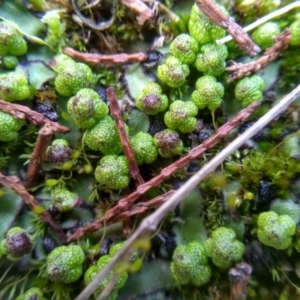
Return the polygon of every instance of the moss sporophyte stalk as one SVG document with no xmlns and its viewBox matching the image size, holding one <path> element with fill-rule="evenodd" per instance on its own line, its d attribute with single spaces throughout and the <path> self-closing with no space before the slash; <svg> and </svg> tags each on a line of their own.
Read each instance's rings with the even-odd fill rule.
<svg viewBox="0 0 300 300">
<path fill-rule="evenodd" d="M 300 168 L 299 99 L 246 142 L 182 198 L 180 203 L 157 221 L 151 214 L 163 205 L 170 205 L 171 197 L 195 174 L 267 113 L 299 83 L 300 57 L 300 32 L 299 3 L 295 1 L 182 1 L 93 1 L 1 0 L 0 5 L 0 268 L 0 299 L 41 300 L 82 299 L 79 295 L 114 259 L 133 236 L 146 217 L 146 233 L 133 242 L 132 248 L 95 286 L 90 298 L 123 299 L 135 298 L 156 299 L 203 299 L 295 300 L 299 299 L 300 249 L 299 227 L 300 217 Z M 254 27 L 246 34 L 246 28 L 254 23 Z"/>
</svg>

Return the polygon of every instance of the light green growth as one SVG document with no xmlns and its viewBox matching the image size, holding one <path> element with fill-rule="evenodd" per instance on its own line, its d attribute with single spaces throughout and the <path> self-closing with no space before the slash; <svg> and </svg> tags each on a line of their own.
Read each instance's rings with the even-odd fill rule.
<svg viewBox="0 0 300 300">
<path fill-rule="evenodd" d="M 69 211 L 73 209 L 77 203 L 79 199 L 78 195 L 75 193 L 70 192 L 70 191 L 65 188 L 60 188 L 58 187 L 53 190 L 52 196 L 52 200 L 53 204 L 58 210 L 58 211 L 63 212 Z"/>
<path fill-rule="evenodd" d="M 100 100 L 99 96 L 96 92 L 91 89 L 86 88 L 80 90 L 75 96 L 69 99 L 67 106 L 68 111 L 74 119 L 77 126 L 84 129 L 89 128 L 93 126 L 100 120 L 104 118 L 108 113 L 108 108 L 106 104 L 101 100 Z"/>
<path fill-rule="evenodd" d="M 63 96 L 69 97 L 75 95 L 79 91 L 84 88 L 88 87 L 90 83 L 94 81 L 92 72 L 90 68 L 86 65 L 82 63 L 77 63 L 71 59 L 60 55 L 57 59 L 57 66 L 54 67 L 55 71 L 58 72 L 54 82 L 56 91 Z"/>
<path fill-rule="evenodd" d="M 0 56 L 4 56 L 8 55 L 19 56 L 24 55 L 27 51 L 27 44 L 21 33 L 14 26 L 9 23 L 4 22 L 0 22 Z"/>
<path fill-rule="evenodd" d="M 191 36 L 195 38 L 198 42 L 198 43 L 202 45 L 214 42 L 217 39 L 219 39 L 225 36 L 226 32 L 225 30 L 218 26 L 212 21 L 200 10 L 196 4 L 194 4 L 191 10 L 190 19 L 188 25 L 189 31 Z M 223 7 L 220 7 L 225 14 L 228 15 L 228 13 Z"/>
<path fill-rule="evenodd" d="M 95 171 L 95 179 L 105 188 L 116 190 L 123 189 L 127 187 L 130 181 L 129 170 L 128 162 L 125 156 L 109 155 L 105 155 L 101 160 Z"/>
<path fill-rule="evenodd" d="M 225 227 L 220 227 L 212 232 L 211 237 L 206 240 L 205 245 L 205 249 L 208 256 L 212 258 L 213 263 L 218 267 L 223 268 L 229 268 L 232 264 L 241 260 L 244 252 L 245 248 L 244 244 L 240 242 L 236 239 L 236 235 L 233 230 Z"/>
<path fill-rule="evenodd" d="M 204 75 L 218 76 L 224 72 L 226 65 L 225 59 L 227 58 L 228 54 L 227 48 L 224 44 L 219 46 L 214 43 L 210 43 L 212 44 L 207 44 L 202 46 L 200 50 L 200 52 L 197 56 L 195 63 L 195 67 L 200 71 L 204 73 Z"/>
<path fill-rule="evenodd" d="M 168 57 L 165 63 L 159 66 L 158 67 L 158 76 L 161 81 L 165 83 L 169 86 L 173 88 L 178 88 L 182 86 L 186 81 L 186 79 L 190 72 L 189 69 L 188 65 L 184 64 L 181 63 L 179 59 L 178 59 L 173 56 L 169 56 L 171 57 Z"/>
<path fill-rule="evenodd" d="M 292 243 L 292 238 L 295 233 L 296 229 L 296 224 L 290 216 L 286 215 L 279 215 L 273 211 L 264 212 L 259 214 L 257 222 L 258 228 L 257 235 L 260 242 L 267 246 L 269 246 L 279 250 L 284 250 L 290 247 Z"/>
<path fill-rule="evenodd" d="M 198 110 L 197 107 L 194 103 L 190 101 L 186 101 L 186 102 L 180 100 L 176 100 L 170 105 L 169 110 L 165 113 L 164 117 L 164 121 L 166 125 L 169 129 L 178 130 L 184 133 L 192 132 L 195 128 L 197 123 L 197 119 L 194 117 L 198 114 Z"/>
<path fill-rule="evenodd" d="M 6 237 L 1 243 L 0 246 L 2 254 L 6 255 L 9 260 L 13 261 L 17 261 L 21 259 L 24 255 L 28 254 L 33 250 L 34 246 L 34 241 L 32 237 L 22 228 L 18 227 L 13 227 L 7 232 Z"/>
<path fill-rule="evenodd" d="M 18 136 L 18 132 L 23 125 L 25 124 L 25 120 L 19 120 L 10 114 L 4 112 L 0 110 L 0 129 L 1 127 L 0 134 L 0 141 L 5 142 L 16 140 Z"/>
<path fill-rule="evenodd" d="M 280 216 L 281 215 L 287 215 L 296 223 L 298 223 L 300 220 L 300 206 L 292 200 L 289 200 L 277 199 L 272 202 L 270 209 L 271 210 L 275 212 Z"/>
<path fill-rule="evenodd" d="M 198 43 L 195 39 L 188 34 L 181 34 L 175 38 L 171 43 L 169 47 L 170 52 L 173 56 L 177 58 L 184 64 L 192 64 L 195 60 L 197 54 L 199 50 Z"/>
<path fill-rule="evenodd" d="M 93 266 L 89 267 L 85 273 L 84 278 L 85 284 L 88 285 L 99 272 L 109 263 L 113 256 L 111 254 L 109 255 L 105 255 L 101 257 L 98 261 L 96 266 Z M 113 288 L 110 292 L 109 296 L 105 299 L 110 300 L 116 300 L 120 289 L 124 286 L 127 280 L 128 276 L 127 272 L 122 272 L 118 278 Z M 95 298 L 98 298 L 101 293 L 115 274 L 112 270 L 108 275 L 101 283 L 96 290 L 94 294 Z"/>
<path fill-rule="evenodd" d="M 70 283 L 77 281 L 81 277 L 82 273 L 82 265 L 85 259 L 84 253 L 80 246 L 74 245 L 69 245 L 67 246 L 60 246 L 56 248 L 48 255 L 47 259 L 46 272 L 49 279 L 54 282 Z"/>
<path fill-rule="evenodd" d="M 244 16 L 255 17 L 267 14 L 277 9 L 280 5 L 282 1 L 280 0 L 266 0 L 262 1 L 252 0 L 238 0 L 236 1 L 235 2 L 235 8 L 239 13 L 240 15 Z"/>
<path fill-rule="evenodd" d="M 23 100 L 29 97 L 31 93 L 30 94 L 30 90 L 27 79 L 23 74 L 12 72 L 10 73 L 0 75 L 0 98 L 10 102 L 11 101 L 18 101 Z"/>
<path fill-rule="evenodd" d="M 131 146 L 135 157 L 135 159 L 138 165 L 142 165 L 143 163 L 150 164 L 154 162 L 157 158 L 158 152 L 157 147 L 155 146 L 153 137 L 149 134 L 144 132 L 140 132 L 134 136 L 130 141 Z"/>
<path fill-rule="evenodd" d="M 15 68 L 17 65 L 19 61 L 17 57 L 12 55 L 9 55 L 2 57 L 2 63 L 5 69 L 11 70 Z"/>
<path fill-rule="evenodd" d="M 194 104 L 195 103 L 198 108 L 199 109 L 203 109 L 207 107 L 212 111 L 214 111 L 220 106 L 222 101 L 222 97 L 224 96 L 224 88 L 222 84 L 218 82 L 217 81 L 215 77 L 208 75 L 201 77 L 197 80 L 196 85 L 196 90 L 192 93 L 191 100 Z"/>
<path fill-rule="evenodd" d="M 261 101 L 263 98 L 264 82 L 262 78 L 258 76 L 254 75 L 254 76 L 241 79 L 237 84 L 235 88 L 235 96 L 238 100 L 242 102 L 243 106 L 247 106 L 251 104 L 252 102 L 257 101 Z"/>
<path fill-rule="evenodd" d="M 194 241 L 186 245 L 181 245 L 177 246 L 174 252 L 172 257 L 172 261 L 170 267 L 171 271 L 171 275 L 175 286 L 188 285 L 201 286 L 207 283 L 211 276 L 212 272 L 208 262 L 208 257 L 202 244 L 198 242 Z"/>
<path fill-rule="evenodd" d="M 165 129 L 165 130 L 159 132 L 154 135 L 154 144 L 158 147 L 158 151 L 161 156 L 165 158 L 168 158 L 176 155 L 180 155 L 182 153 L 183 149 L 183 143 L 179 136 L 177 132 L 169 129 Z"/>
<path fill-rule="evenodd" d="M 100 151 L 104 154 L 117 154 L 121 153 L 122 149 L 119 134 L 116 127 L 114 122 L 111 117 L 107 116 L 99 121 L 94 127 L 87 129 L 85 137 L 85 142 L 87 146 L 91 149 L 95 151 Z M 128 132 L 128 128 L 126 125 L 126 129 Z"/>
<path fill-rule="evenodd" d="M 267 22 L 258 27 L 253 33 L 252 36 L 254 42 L 259 45 L 262 49 L 266 49 L 270 47 L 275 43 L 275 39 L 280 33 L 280 28 L 278 23 L 274 22 Z"/>
<path fill-rule="evenodd" d="M 297 20 L 290 25 L 291 36 L 290 45 L 295 46 L 299 46 L 300 44 L 300 20 Z"/>
<path fill-rule="evenodd" d="M 154 115 L 160 112 L 163 112 L 168 106 L 168 99 L 166 95 L 162 94 L 162 90 L 160 86 L 158 84 L 154 83 L 148 83 L 142 91 L 142 92 L 138 97 L 136 100 L 136 106 L 142 111 L 149 115 Z"/>
<path fill-rule="evenodd" d="M 55 139 L 52 143 L 47 149 L 46 154 L 48 161 L 56 165 L 60 165 L 69 160 L 72 158 L 72 150 L 69 146 L 68 141 L 67 141 L 63 139 Z"/>
<path fill-rule="evenodd" d="M 36 288 L 34 287 L 29 289 L 28 289 L 25 293 L 17 297 L 15 300 L 46 300 L 46 298 L 44 298 L 42 290 L 40 288 Z"/>
</svg>

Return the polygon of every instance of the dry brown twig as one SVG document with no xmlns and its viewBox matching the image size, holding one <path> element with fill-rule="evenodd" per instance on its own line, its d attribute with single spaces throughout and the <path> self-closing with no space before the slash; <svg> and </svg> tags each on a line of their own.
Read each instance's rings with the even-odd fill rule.
<svg viewBox="0 0 300 300">
<path fill-rule="evenodd" d="M 114 88 L 110 87 L 108 88 L 107 89 L 107 97 L 109 101 L 110 105 L 110 111 L 111 115 L 114 119 L 117 127 L 121 142 L 123 150 L 124 153 L 127 159 L 129 164 L 129 168 L 131 177 L 135 180 L 136 186 L 137 187 L 144 183 L 144 181 L 140 174 L 139 168 L 136 162 L 133 151 L 130 144 L 127 133 L 126 134 L 124 123 L 121 115 L 121 111 L 117 101 L 116 94 L 114 90 Z"/>
<path fill-rule="evenodd" d="M 110 65 L 119 64 L 130 63 L 143 62 L 147 60 L 148 59 L 148 55 L 144 52 L 140 52 L 132 54 L 121 53 L 117 54 L 107 55 L 99 54 L 85 53 L 77 51 L 72 48 L 68 47 L 67 47 L 63 50 L 64 54 L 65 54 L 75 59 L 86 63 L 97 64 L 101 64 Z"/>
<path fill-rule="evenodd" d="M 195 0 L 196 3 L 201 11 L 206 15 L 215 23 L 219 26 L 225 29 L 234 39 L 238 43 L 239 47 L 247 53 L 251 57 L 252 57 L 259 53 L 261 50 L 251 39 L 248 35 L 232 18 L 228 18 L 219 8 L 213 1 L 209 0 Z"/>
<path fill-rule="evenodd" d="M 217 133 L 198 146 L 190 150 L 188 154 L 162 170 L 161 173 L 149 181 L 139 186 L 136 191 L 124 198 L 118 201 L 118 204 L 114 207 L 107 211 L 104 217 L 91 223 L 85 227 L 78 228 L 69 238 L 70 241 L 74 241 L 85 235 L 86 233 L 95 231 L 102 227 L 105 224 L 115 217 L 130 209 L 132 205 L 137 199 L 145 194 L 150 189 L 157 186 L 172 175 L 177 170 L 184 167 L 193 160 L 201 155 L 206 151 L 213 147 L 221 140 L 228 135 L 230 131 L 247 119 L 253 111 L 254 112 L 259 106 L 261 104 L 258 102 L 254 102 L 248 107 L 239 112 L 236 116 L 218 129 Z"/>
<path fill-rule="evenodd" d="M 0 110 L 1 110 L 8 113 L 12 115 L 18 119 L 22 119 L 23 120 L 27 118 L 32 125 L 43 125 L 47 123 L 49 123 L 52 131 L 56 132 L 65 133 L 70 131 L 68 127 L 58 124 L 60 123 L 50 121 L 49 119 L 45 117 L 41 114 L 32 110 L 28 107 L 22 105 L 10 103 L 0 99 Z"/>
<path fill-rule="evenodd" d="M 291 36 L 290 30 L 287 28 L 282 31 L 280 35 L 276 37 L 274 45 L 268 49 L 266 51 L 257 61 L 252 61 L 246 64 L 240 63 L 236 63 L 233 61 L 231 61 L 232 65 L 225 70 L 232 73 L 229 77 L 227 81 L 230 82 L 245 76 L 248 76 L 266 67 L 280 55 L 280 53 L 288 47 Z"/>
<path fill-rule="evenodd" d="M 51 226 L 51 227 L 56 233 L 61 243 L 65 244 L 67 240 L 66 236 L 59 225 L 56 222 L 51 216 L 39 203 L 31 194 L 29 194 L 25 187 L 21 184 L 19 178 L 15 176 L 4 176 L 0 171 L 0 184 L 9 189 L 13 190 L 17 193 L 36 215 L 38 215 L 43 221 Z"/>
<path fill-rule="evenodd" d="M 26 177 L 24 186 L 28 189 L 34 186 L 38 178 L 40 169 L 42 165 L 45 160 L 47 147 L 48 147 L 51 141 L 53 135 L 53 131 L 50 124 L 46 123 L 39 132 L 39 135 L 33 152 L 31 155 L 26 174 Z"/>
<path fill-rule="evenodd" d="M 75 300 L 86 300 L 92 295 L 99 285 L 113 269 L 127 254 L 132 252 L 134 248 L 134 244 L 138 239 L 147 237 L 150 233 L 155 231 L 166 214 L 179 204 L 186 194 L 191 191 L 209 174 L 213 171 L 233 153 L 243 145 L 248 140 L 263 128 L 271 121 L 280 115 L 296 98 L 300 96 L 300 85 L 298 85 L 291 93 L 287 95 L 261 118 L 251 127 L 233 141 L 212 159 L 192 177 L 164 203 L 154 212 L 143 220 L 138 227 L 127 240 L 123 246 L 114 256 L 108 264 L 104 267 L 100 273 L 96 275 L 90 284 L 80 293 Z M 104 299 L 101 295 L 99 299 Z"/>
</svg>

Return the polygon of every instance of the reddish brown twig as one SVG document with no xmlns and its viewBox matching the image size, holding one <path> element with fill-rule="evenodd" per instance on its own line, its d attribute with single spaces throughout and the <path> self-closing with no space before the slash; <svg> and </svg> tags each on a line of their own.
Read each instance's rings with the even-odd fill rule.
<svg viewBox="0 0 300 300">
<path fill-rule="evenodd" d="M 27 118 L 32 125 L 43 125 L 47 123 L 49 123 L 51 127 L 51 129 L 55 132 L 65 133 L 70 131 L 68 127 L 58 124 L 60 123 L 50 121 L 50 120 L 39 113 L 34 111 L 27 107 L 22 105 L 10 103 L 0 99 L 0 110 L 1 110 L 10 114 L 14 116 L 18 119 L 23 119 L 23 120 Z"/>
<path fill-rule="evenodd" d="M 1 172 L 0 174 L 0 184 L 7 188 L 14 190 L 23 200 L 31 209 L 34 213 L 40 217 L 45 223 L 49 224 L 52 228 L 57 234 L 60 241 L 64 244 L 67 240 L 65 235 L 60 226 L 55 222 L 51 216 L 39 203 L 31 194 L 29 194 L 25 187 L 21 184 L 19 178 L 15 176 L 4 176 Z"/>
<path fill-rule="evenodd" d="M 247 296 L 247 285 L 249 281 L 251 273 L 252 273 L 252 267 L 248 264 L 244 262 L 240 262 L 242 263 L 238 263 L 235 267 L 230 269 L 229 272 L 229 277 L 231 286 L 230 289 L 230 300 L 245 300 Z"/>
<path fill-rule="evenodd" d="M 236 63 L 232 60 L 232 65 L 225 69 L 229 72 L 233 72 L 229 77 L 227 81 L 231 82 L 242 77 L 247 76 L 264 68 L 277 58 L 283 50 L 284 50 L 288 47 L 291 36 L 290 30 L 287 28 L 282 31 L 280 35 L 275 39 L 275 43 L 273 46 L 266 50 L 264 54 L 256 61 L 252 61 L 246 64 L 240 63 Z"/>
<path fill-rule="evenodd" d="M 129 163 L 130 174 L 133 179 L 134 179 L 136 183 L 136 187 L 137 187 L 144 183 L 144 181 L 140 174 L 139 169 L 137 164 L 129 141 L 128 136 L 125 130 L 124 123 L 122 118 L 121 113 L 116 96 L 115 92 L 113 87 L 109 87 L 108 89 L 107 87 L 107 97 L 109 101 L 110 105 L 110 111 L 111 115 L 115 120 L 116 124 L 119 134 L 124 153 Z"/>
<path fill-rule="evenodd" d="M 118 201 L 117 205 L 106 212 L 105 217 L 95 221 L 85 227 L 78 228 L 74 234 L 70 236 L 69 240 L 72 241 L 76 240 L 85 235 L 86 233 L 96 231 L 103 226 L 103 220 L 110 220 L 128 210 L 136 200 L 152 188 L 157 186 L 172 175 L 177 170 L 184 167 L 194 159 L 213 147 L 222 139 L 228 135 L 230 131 L 246 120 L 260 105 L 260 102 L 253 102 L 251 105 L 239 112 L 236 116 L 218 129 L 217 133 L 198 146 L 189 151 L 189 153 L 161 171 L 161 173 L 149 181 L 141 185 L 130 195 Z"/>
<path fill-rule="evenodd" d="M 46 150 L 50 143 L 53 135 L 53 132 L 50 124 L 46 123 L 42 129 L 40 130 L 38 138 L 33 152 L 31 155 L 26 174 L 26 177 L 24 186 L 28 189 L 34 186 L 38 178 L 41 167 L 45 159 Z"/>
<path fill-rule="evenodd" d="M 146 53 L 140 52 L 132 54 L 121 53 L 117 54 L 107 55 L 97 54 L 85 53 L 77 51 L 69 47 L 65 48 L 64 48 L 63 52 L 73 58 L 80 61 L 93 64 L 98 64 L 102 63 L 108 65 L 130 63 L 143 62 L 147 60 L 148 59 L 148 55 Z"/>
<path fill-rule="evenodd" d="M 143 25 L 145 21 L 153 19 L 155 15 L 154 13 L 143 1 L 139 0 L 121 0 L 121 3 L 125 6 L 134 11 L 138 14 L 137 20 L 138 20 L 139 25 Z"/>
<path fill-rule="evenodd" d="M 247 53 L 250 57 L 254 56 L 262 50 L 251 40 L 251 39 L 248 35 L 232 18 L 228 18 L 219 8 L 213 1 L 209 0 L 196 0 L 196 3 L 203 12 L 206 15 L 215 23 L 219 26 L 225 29 L 234 39 L 238 43 L 239 47 Z"/>
</svg>

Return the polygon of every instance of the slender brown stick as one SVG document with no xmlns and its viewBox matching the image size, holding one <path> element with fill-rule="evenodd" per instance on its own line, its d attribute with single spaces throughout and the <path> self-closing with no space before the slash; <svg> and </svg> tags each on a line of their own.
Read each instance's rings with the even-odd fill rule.
<svg viewBox="0 0 300 300">
<path fill-rule="evenodd" d="M 219 26 L 225 29 L 235 40 L 238 44 L 240 48 L 246 52 L 251 58 L 261 51 L 261 50 L 251 39 L 248 35 L 232 18 L 228 18 L 213 1 L 209 0 L 196 0 L 196 3 L 201 11 L 206 15 L 215 23 Z"/>
<path fill-rule="evenodd" d="M 239 112 L 236 116 L 218 129 L 217 133 L 198 146 L 190 150 L 188 154 L 162 170 L 161 173 L 149 181 L 139 186 L 135 192 L 124 198 L 118 201 L 117 205 L 106 212 L 103 218 L 95 221 L 85 227 L 78 228 L 73 235 L 69 237 L 70 242 L 76 240 L 83 236 L 88 232 L 92 232 L 97 230 L 103 226 L 104 220 L 109 220 L 129 209 L 134 202 L 152 188 L 157 186 L 172 175 L 177 170 L 185 166 L 199 156 L 216 145 L 221 140 L 228 135 L 230 131 L 236 127 L 244 121 L 260 106 L 260 102 L 254 102 L 246 108 Z"/>
<path fill-rule="evenodd" d="M 122 119 L 121 113 L 116 96 L 116 94 L 113 87 L 109 87 L 108 89 L 107 87 L 107 97 L 109 101 L 110 105 L 110 109 L 111 115 L 115 120 L 118 130 L 120 138 L 124 153 L 129 163 L 130 174 L 135 181 L 136 183 L 136 187 L 137 187 L 144 183 L 144 181 L 140 174 L 140 172 L 137 164 L 129 141 L 128 136 L 125 130 L 124 123 Z"/>
<path fill-rule="evenodd" d="M 48 147 L 51 141 L 53 134 L 53 132 L 50 124 L 46 123 L 42 129 L 40 130 L 38 138 L 33 152 L 31 155 L 26 174 L 26 177 L 24 186 L 28 189 L 34 186 L 35 185 L 39 175 L 39 172 L 43 163 L 45 160 L 47 147 Z"/>
<path fill-rule="evenodd" d="M 55 132 L 65 133 L 70 131 L 68 127 L 58 124 L 60 123 L 50 121 L 50 120 L 39 113 L 34 111 L 27 107 L 22 105 L 10 103 L 0 99 L 0 110 L 1 110 L 10 114 L 14 116 L 18 119 L 23 119 L 27 118 L 32 125 L 44 125 L 45 123 L 49 123 L 51 127 L 51 129 Z"/>
<path fill-rule="evenodd" d="M 271 47 L 256 61 L 252 61 L 246 64 L 240 63 L 231 62 L 233 65 L 225 69 L 229 72 L 233 72 L 229 77 L 227 81 L 231 82 L 242 77 L 247 76 L 264 68 L 277 58 L 283 50 L 284 50 L 288 47 L 291 36 L 290 30 L 287 28 L 282 31 L 280 35 L 275 39 L 275 44 Z"/>
<path fill-rule="evenodd" d="M 64 233 L 61 228 L 55 221 L 51 216 L 39 203 L 31 194 L 29 194 L 25 187 L 21 184 L 19 178 L 15 176 L 4 176 L 0 171 L 0 184 L 7 188 L 14 190 L 23 200 L 31 209 L 34 213 L 40 217 L 45 223 L 49 224 L 56 233 L 57 234 L 59 239 L 63 244 L 66 243 L 67 239 Z"/>
<path fill-rule="evenodd" d="M 80 61 L 93 64 L 98 64 L 102 63 L 108 65 L 130 63 L 143 62 L 147 60 L 148 59 L 148 55 L 146 53 L 140 52 L 132 54 L 121 53 L 117 54 L 108 55 L 98 54 L 85 53 L 74 50 L 73 48 L 67 47 L 68 48 L 64 48 L 63 52 L 73 58 Z"/>
</svg>

